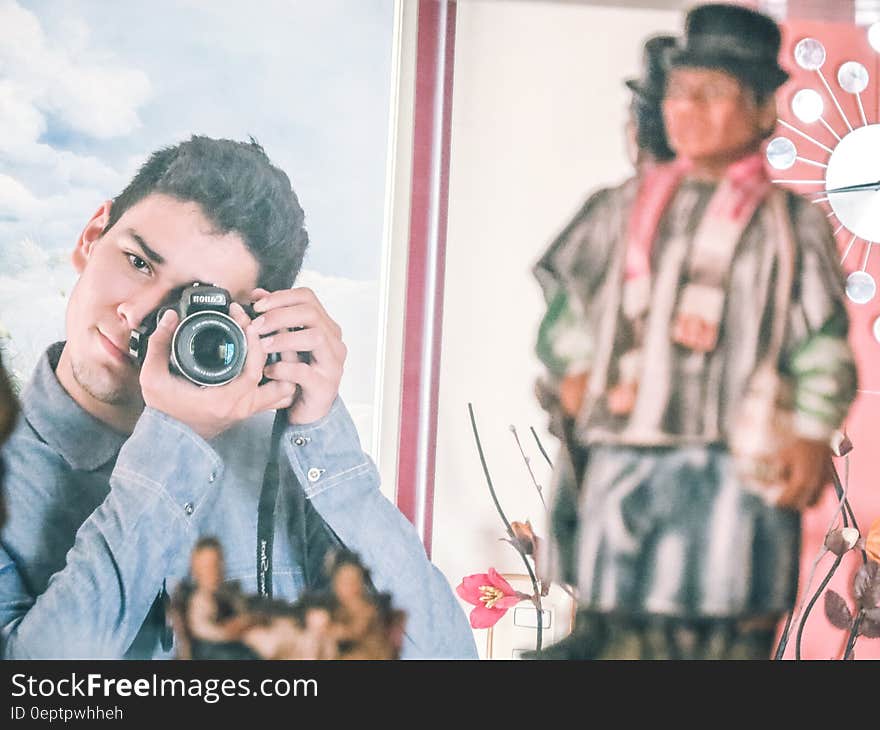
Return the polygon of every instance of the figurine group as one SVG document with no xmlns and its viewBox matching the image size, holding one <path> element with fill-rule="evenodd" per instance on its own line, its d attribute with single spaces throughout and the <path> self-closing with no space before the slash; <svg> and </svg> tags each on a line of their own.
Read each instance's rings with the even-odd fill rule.
<svg viewBox="0 0 880 730">
<path fill-rule="evenodd" d="M 221 543 L 211 536 L 197 542 L 191 557 L 191 577 L 176 589 L 171 604 L 178 659 L 355 660 L 387 660 L 399 658 L 403 636 L 405 614 L 391 606 L 390 594 L 376 592 L 371 586 L 368 572 L 353 553 L 342 550 L 328 554 L 326 564 L 327 589 L 306 591 L 293 603 L 244 594 L 237 583 L 224 582 L 224 561 Z"/>
</svg>

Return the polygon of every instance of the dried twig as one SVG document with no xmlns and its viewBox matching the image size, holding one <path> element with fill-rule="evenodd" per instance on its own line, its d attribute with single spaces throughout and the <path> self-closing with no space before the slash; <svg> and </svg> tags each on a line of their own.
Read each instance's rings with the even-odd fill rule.
<svg viewBox="0 0 880 730">
<path fill-rule="evenodd" d="M 529 474 L 544 507 L 546 510 L 547 506 L 543 494 L 543 490 L 541 485 L 538 482 L 531 467 L 530 458 L 525 454 L 515 426 L 512 423 L 509 428 L 513 435 L 520 453 L 523 459 Z"/>
<path fill-rule="evenodd" d="M 534 428 L 530 426 L 530 430 L 537 445 L 541 453 L 552 470 L 553 464 L 547 453 Z"/>
<path fill-rule="evenodd" d="M 515 536 L 510 523 L 503 511 L 498 500 L 489 472 L 479 436 L 472 404 L 468 402 L 468 408 L 473 432 L 480 460 L 493 502 L 506 528 L 511 540 L 515 540 Z M 520 554 L 530 578 L 533 588 L 533 600 L 537 613 L 536 652 L 540 653 L 542 646 L 543 619 L 541 602 L 537 579 L 525 553 L 514 543 L 515 550 Z"/>
</svg>

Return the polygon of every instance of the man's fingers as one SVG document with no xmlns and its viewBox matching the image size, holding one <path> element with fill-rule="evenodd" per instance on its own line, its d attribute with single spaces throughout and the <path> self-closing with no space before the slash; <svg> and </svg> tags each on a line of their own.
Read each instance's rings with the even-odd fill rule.
<svg viewBox="0 0 880 730">
<path fill-rule="evenodd" d="M 251 323 L 251 319 L 245 312 L 242 306 L 237 302 L 232 302 L 229 308 L 229 314 L 242 329 L 246 329 Z"/>
<path fill-rule="evenodd" d="M 319 328 L 311 328 L 302 330 L 282 332 L 266 337 L 261 338 L 261 345 L 265 353 L 281 353 L 310 352 L 314 363 L 329 363 L 335 360 L 341 363 L 345 358 L 345 347 L 343 343 L 328 336 L 325 331 Z M 291 361 L 295 358 L 282 358 Z"/>
<path fill-rule="evenodd" d="M 248 352 L 242 372 L 240 376 L 246 382 L 255 385 L 262 379 L 262 371 L 266 361 L 266 355 L 264 351 L 258 334 L 253 327 L 247 326 L 244 329 L 246 337 Z"/>
<path fill-rule="evenodd" d="M 312 304 L 325 316 L 329 316 L 318 298 L 312 290 L 307 287 L 296 287 L 263 294 L 255 298 L 254 309 L 258 312 L 266 312 L 273 309 L 301 304 Z M 254 295 L 258 292 L 265 292 L 265 290 L 255 290 Z"/>
<path fill-rule="evenodd" d="M 282 381 L 299 384 L 305 389 L 312 387 L 320 381 L 321 375 L 310 364 L 298 362 L 282 362 L 274 363 L 265 367 L 263 373 L 269 378 L 273 380 Z"/>
<path fill-rule="evenodd" d="M 275 410 L 290 406 L 295 395 L 295 384 L 279 380 L 273 380 L 257 388 L 252 411 L 257 412 L 267 410 Z"/>
<path fill-rule="evenodd" d="M 273 352 L 310 352 L 316 362 L 327 362 L 336 361 L 340 364 L 344 362 L 347 356 L 347 348 L 340 338 L 336 334 L 335 330 L 329 329 L 326 321 L 318 319 L 313 326 L 307 326 L 303 329 L 291 330 L 286 326 L 282 327 L 277 324 L 263 323 L 255 325 L 259 333 L 267 332 L 272 334 L 263 335 L 261 340 L 263 349 L 267 354 Z M 288 318 L 288 321 L 303 321 L 302 319 L 292 320 Z M 284 310 L 274 310 L 283 314 Z"/>
<path fill-rule="evenodd" d="M 310 328 L 302 330 L 279 332 L 273 335 L 261 338 L 261 346 L 266 354 L 277 352 L 292 351 L 312 351 L 327 345 L 327 336 L 322 330 L 315 328 Z"/>
<path fill-rule="evenodd" d="M 307 304 L 298 304 L 286 307 L 274 309 L 258 316 L 252 323 L 257 330 L 259 334 L 268 334 L 296 327 L 313 328 L 327 327 L 331 331 L 331 321 L 320 312 L 317 307 Z"/>
<path fill-rule="evenodd" d="M 254 290 L 253 295 L 255 312 L 268 314 L 280 309 L 297 308 L 314 311 L 317 315 L 317 321 L 290 324 L 278 323 L 278 327 L 309 326 L 316 326 L 318 321 L 323 321 L 331 332 L 341 339 L 341 329 L 327 312 L 323 305 L 313 291 L 305 287 L 280 290 L 275 292 L 267 293 L 262 289 Z M 273 331 L 269 329 L 265 331 Z"/>
<path fill-rule="evenodd" d="M 159 373 L 168 370 L 171 342 L 172 337 L 179 320 L 177 313 L 169 309 L 162 316 L 155 330 L 148 340 L 147 350 L 141 372 L 150 375 Z"/>
</svg>

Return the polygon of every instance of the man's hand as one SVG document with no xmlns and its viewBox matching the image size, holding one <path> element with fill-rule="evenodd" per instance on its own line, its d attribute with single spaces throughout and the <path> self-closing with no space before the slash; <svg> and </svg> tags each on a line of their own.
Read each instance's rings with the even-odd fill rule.
<svg viewBox="0 0 880 730">
<path fill-rule="evenodd" d="M 214 387 L 200 387 L 169 371 L 169 361 L 171 340 L 179 319 L 177 312 L 169 311 L 164 314 L 156 330 L 149 338 L 147 352 L 140 375 L 140 383 L 145 404 L 183 422 L 205 439 L 209 439 L 258 412 L 288 407 L 293 402 L 295 387 L 291 382 L 272 381 L 260 387 L 266 355 L 247 315 L 239 304 L 233 303 L 230 308 L 230 315 L 246 331 L 248 352 L 243 369 L 239 376 L 226 385 Z"/>
<path fill-rule="evenodd" d="M 831 451 L 828 442 L 798 438 L 791 444 L 781 450 L 777 457 L 778 472 L 780 476 L 779 482 L 783 487 L 782 493 L 776 503 L 778 507 L 802 510 L 817 503 L 823 489 L 831 480 Z"/>
<path fill-rule="evenodd" d="M 307 288 L 293 288 L 270 293 L 263 289 L 253 291 L 254 309 L 260 314 L 251 325 L 249 334 L 265 335 L 261 341 L 263 356 L 273 353 L 280 353 L 283 360 L 265 367 L 264 374 L 275 382 L 299 386 L 299 391 L 289 411 L 289 423 L 294 424 L 310 423 L 326 416 L 338 394 L 347 352 L 339 325 L 329 316 L 313 292 Z M 310 363 L 299 362 L 298 352 L 310 352 Z M 291 332 L 295 326 L 303 329 Z"/>
</svg>

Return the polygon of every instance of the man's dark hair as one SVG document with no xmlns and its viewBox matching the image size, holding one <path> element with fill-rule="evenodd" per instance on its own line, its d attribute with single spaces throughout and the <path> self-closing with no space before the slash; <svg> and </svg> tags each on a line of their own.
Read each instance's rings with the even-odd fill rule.
<svg viewBox="0 0 880 730">
<path fill-rule="evenodd" d="M 304 213 L 287 175 L 271 163 L 261 145 L 251 138 L 249 143 L 194 135 L 187 141 L 154 152 L 127 186 L 113 201 L 104 234 L 120 219 L 124 212 L 153 193 L 165 194 L 183 202 L 196 202 L 219 234 L 238 233 L 259 264 L 258 285 L 270 291 L 291 287 L 301 267 L 309 237 L 304 226 Z"/>
</svg>

